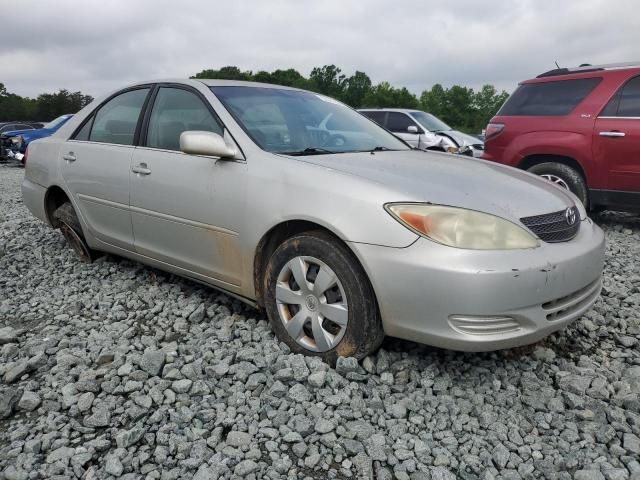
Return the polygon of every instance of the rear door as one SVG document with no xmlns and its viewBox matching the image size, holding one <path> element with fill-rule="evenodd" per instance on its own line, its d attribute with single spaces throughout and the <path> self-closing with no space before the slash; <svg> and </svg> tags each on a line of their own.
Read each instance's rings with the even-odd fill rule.
<svg viewBox="0 0 640 480">
<path fill-rule="evenodd" d="M 110 245 L 133 251 L 133 232 L 129 207 L 129 181 L 131 161 L 141 126 L 141 114 L 151 89 L 148 85 L 120 92 L 107 101 L 88 117 L 72 138 L 66 142 L 60 150 L 61 160 L 61 172 L 68 190 L 72 194 L 75 205 L 91 232 L 97 239 Z"/>
<path fill-rule="evenodd" d="M 627 81 L 610 101 L 596 120 L 593 141 L 593 148 L 594 160 L 598 163 L 604 165 L 608 173 L 608 190 L 624 192 L 640 192 L 640 75 Z"/>
<path fill-rule="evenodd" d="M 224 136 L 224 128 L 206 99 L 195 90 L 187 86 L 167 84 L 158 89 L 147 119 L 146 135 L 134 155 L 131 171 L 131 208 L 136 250 L 139 254 L 203 275 L 227 288 L 239 285 L 242 260 L 239 253 L 238 223 L 243 220 L 246 174 L 246 162 L 186 154 L 180 151 L 180 134 L 187 130 L 210 131 Z"/>
</svg>

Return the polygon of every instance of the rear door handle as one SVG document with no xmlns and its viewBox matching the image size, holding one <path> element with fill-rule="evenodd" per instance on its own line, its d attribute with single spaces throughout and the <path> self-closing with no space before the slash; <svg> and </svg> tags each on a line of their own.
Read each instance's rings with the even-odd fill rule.
<svg viewBox="0 0 640 480">
<path fill-rule="evenodd" d="M 64 154 L 62 158 L 67 162 L 71 163 L 76 161 L 76 157 L 75 157 L 73 152 L 69 152 L 68 154 Z"/>
<path fill-rule="evenodd" d="M 141 175 L 146 175 L 144 176 L 151 174 L 151 170 L 148 168 L 146 163 L 140 163 L 139 165 L 132 167 L 132 172 Z"/>
<path fill-rule="evenodd" d="M 601 131 L 603 132 L 599 132 L 599 135 L 603 137 L 624 137 L 625 135 L 625 133 L 624 132 L 616 131 Z"/>
</svg>

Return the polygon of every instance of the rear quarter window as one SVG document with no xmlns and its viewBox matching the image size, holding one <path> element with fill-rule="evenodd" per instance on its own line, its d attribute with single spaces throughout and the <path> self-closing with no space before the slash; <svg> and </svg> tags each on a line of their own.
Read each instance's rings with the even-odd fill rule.
<svg viewBox="0 0 640 480">
<path fill-rule="evenodd" d="M 600 82 L 601 78 L 580 79 L 524 84 L 519 86 L 499 111 L 497 115 L 508 116 L 560 116 L 569 114 Z"/>
</svg>

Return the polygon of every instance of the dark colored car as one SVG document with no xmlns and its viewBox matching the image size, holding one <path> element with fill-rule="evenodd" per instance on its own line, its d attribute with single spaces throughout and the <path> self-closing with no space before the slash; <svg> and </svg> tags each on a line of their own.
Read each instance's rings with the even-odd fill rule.
<svg viewBox="0 0 640 480">
<path fill-rule="evenodd" d="M 43 124 L 38 122 L 22 121 L 9 121 L 5 122 L 0 122 L 0 134 L 11 131 L 20 130 L 38 129 L 43 127 Z"/>
<path fill-rule="evenodd" d="M 523 169 L 542 176 L 576 194 L 584 204 L 596 209 L 607 208 L 640 212 L 640 62 L 631 63 L 556 69 L 542 74 L 533 79 L 522 82 L 487 126 L 483 158 Z"/>
<path fill-rule="evenodd" d="M 24 154 L 29 143 L 34 140 L 47 137 L 53 134 L 73 116 L 72 114 L 67 114 L 59 117 L 46 124 L 41 128 L 34 128 L 30 126 L 20 130 L 12 130 L 6 131 L 0 134 L 0 152 L 2 157 L 11 157 L 10 152 L 14 154 Z"/>
</svg>

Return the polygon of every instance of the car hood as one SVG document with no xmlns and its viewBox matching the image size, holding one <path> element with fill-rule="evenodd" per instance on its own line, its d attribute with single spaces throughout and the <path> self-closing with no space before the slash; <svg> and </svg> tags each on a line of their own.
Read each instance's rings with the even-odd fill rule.
<svg viewBox="0 0 640 480">
<path fill-rule="evenodd" d="M 9 137 L 22 136 L 30 134 L 39 130 L 41 129 L 26 129 L 24 130 L 19 130 L 3 132 L 1 136 Z"/>
<path fill-rule="evenodd" d="M 383 202 L 421 202 L 461 207 L 488 213 L 515 221 L 525 217 L 560 211 L 576 204 L 571 195 L 544 179 L 517 169 L 482 160 L 435 152 L 413 151 L 391 151 L 370 153 L 353 153 L 296 157 L 295 159 L 378 183 L 387 189 L 390 196 Z"/>
<path fill-rule="evenodd" d="M 460 147 L 467 145 L 482 145 L 483 143 L 480 139 L 456 130 L 447 130 L 445 131 L 436 132 L 440 135 L 448 136 L 450 138 Z"/>
<path fill-rule="evenodd" d="M 49 129 L 38 129 L 34 130 L 29 130 L 22 134 L 20 134 L 24 139 L 26 141 L 30 141 L 51 136 L 56 131 Z"/>
</svg>

